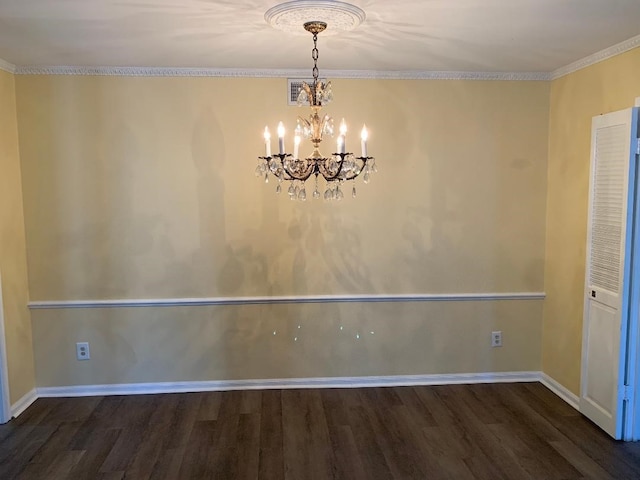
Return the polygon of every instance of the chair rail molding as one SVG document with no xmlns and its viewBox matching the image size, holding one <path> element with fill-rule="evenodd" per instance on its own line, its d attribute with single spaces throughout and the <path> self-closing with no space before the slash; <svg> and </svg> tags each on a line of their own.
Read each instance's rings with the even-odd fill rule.
<svg viewBox="0 0 640 480">
<path fill-rule="evenodd" d="M 348 303 L 415 302 L 446 301 L 452 302 L 471 301 L 543 300 L 545 296 L 544 292 L 495 292 L 491 293 L 452 293 L 430 294 L 370 294 L 348 295 L 312 295 L 224 297 L 167 298 L 145 299 L 105 299 L 83 300 L 39 300 L 29 302 L 28 307 L 33 310 L 44 309 L 95 308 L 148 307 L 172 307 L 222 305 L 286 304 L 327 303 Z"/>
</svg>

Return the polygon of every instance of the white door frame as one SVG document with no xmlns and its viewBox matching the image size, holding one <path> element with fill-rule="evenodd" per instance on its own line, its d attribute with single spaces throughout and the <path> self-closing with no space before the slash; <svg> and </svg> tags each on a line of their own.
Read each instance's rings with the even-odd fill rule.
<svg viewBox="0 0 640 480">
<path fill-rule="evenodd" d="M 9 392 L 8 371 L 4 316 L 4 308 L 2 290 L 2 275 L 0 270 L 0 424 L 7 423 L 11 418 L 11 413 Z"/>
<path fill-rule="evenodd" d="M 627 336 L 627 354 L 624 374 L 627 386 L 625 394 L 626 402 L 623 422 L 623 441 L 635 441 L 640 440 L 640 394 L 640 370 L 638 362 L 640 358 L 640 137 L 640 112 L 636 106 L 633 110 L 636 116 L 635 131 L 631 131 L 631 149 L 630 156 L 636 167 L 635 185 L 630 187 L 635 189 L 635 197 L 633 201 L 633 235 L 630 249 L 631 257 L 629 278 L 630 282 Z"/>
<path fill-rule="evenodd" d="M 635 236 L 633 240 L 633 258 L 631 266 L 631 278 L 632 286 L 629 316 L 630 317 L 627 374 L 632 382 L 633 387 L 630 393 L 630 402 L 625 420 L 625 427 L 629 433 L 627 440 L 640 441 L 640 363 L 640 318 L 640 179 L 636 178 L 637 186 L 637 195 L 635 201 L 635 216 L 634 221 L 636 225 Z M 636 154 L 636 161 L 640 163 L 640 139 L 634 139 Z M 640 137 L 640 121 L 639 119 L 638 132 L 638 137 Z"/>
</svg>

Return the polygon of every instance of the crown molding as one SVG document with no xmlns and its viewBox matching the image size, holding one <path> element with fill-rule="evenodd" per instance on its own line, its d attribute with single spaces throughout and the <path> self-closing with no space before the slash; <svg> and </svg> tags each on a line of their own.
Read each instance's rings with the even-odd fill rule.
<svg viewBox="0 0 640 480">
<path fill-rule="evenodd" d="M 550 79 L 554 80 L 608 59 L 633 49 L 640 46 L 640 35 L 636 36 L 605 49 L 583 58 L 563 67 L 561 67 L 551 72 Z"/>
<path fill-rule="evenodd" d="M 206 68 L 178 67 L 144 67 L 92 66 L 18 66 L 15 74 L 22 75 L 66 75 L 89 76 L 122 76 L 145 77 L 202 77 L 257 78 L 286 77 L 290 75 L 308 75 L 308 71 L 296 70 L 246 69 Z"/>
<path fill-rule="evenodd" d="M 0 70 L 1 70 L 14 74 L 16 73 L 17 69 L 16 65 L 10 63 L 2 59 L 0 59 Z"/>
<path fill-rule="evenodd" d="M 15 73 L 19 75 L 67 75 L 90 76 L 125 76 L 148 77 L 211 77 L 234 78 L 308 78 L 309 70 L 278 69 L 228 69 L 175 67 L 177 68 L 155 67 L 120 67 L 98 66 L 94 67 L 78 66 L 20 66 L 15 68 Z M 467 72 L 445 71 L 390 71 L 368 70 L 323 70 L 323 76 L 332 78 L 353 79 L 427 80 L 478 80 L 511 81 L 550 81 L 550 75 L 545 72 Z"/>
<path fill-rule="evenodd" d="M 640 35 L 638 35 L 550 72 L 478 72 L 456 71 L 415 71 L 347 70 L 323 70 L 323 77 L 346 79 L 397 80 L 468 80 L 491 81 L 551 81 L 621 54 L 640 46 Z M 103 76 L 162 77 L 209 77 L 232 78 L 308 78 L 308 70 L 280 69 L 161 67 L 81 66 L 17 66 L 0 59 L 0 69 L 19 75 L 58 75 Z"/>
<path fill-rule="evenodd" d="M 323 70 L 323 76 L 332 78 L 353 79 L 379 79 L 402 80 L 469 80 L 492 81 L 546 81 L 550 80 L 550 75 L 545 72 L 477 72 L 455 71 L 388 71 L 372 70 L 368 71 L 350 70 Z"/>
</svg>

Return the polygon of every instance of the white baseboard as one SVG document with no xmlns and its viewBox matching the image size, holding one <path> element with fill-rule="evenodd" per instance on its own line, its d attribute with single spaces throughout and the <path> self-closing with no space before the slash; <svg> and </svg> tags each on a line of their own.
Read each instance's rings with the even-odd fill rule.
<svg viewBox="0 0 640 480">
<path fill-rule="evenodd" d="M 18 417 L 22 413 L 34 402 L 38 399 L 39 395 L 36 388 L 26 394 L 14 404 L 10 408 L 11 417 Z"/>
<path fill-rule="evenodd" d="M 147 394 L 158 393 L 177 393 L 209 391 L 272 389 L 319 388 L 350 388 L 396 386 L 440 385 L 455 384 L 533 382 L 540 381 L 540 372 L 508 372 L 453 374 L 382 376 L 348 377 L 273 379 L 178 382 L 98 385 L 86 385 L 37 388 L 38 397 L 70 397 L 93 396 Z"/>
<path fill-rule="evenodd" d="M 548 375 L 540 371 L 540 381 L 541 383 L 575 409 L 579 411 L 579 397 Z"/>
<path fill-rule="evenodd" d="M 50 387 L 41 387 L 28 393 L 11 408 L 12 416 L 16 417 L 39 397 L 70 397 L 175 393 L 216 391 L 284 389 L 327 388 L 346 388 L 443 385 L 462 384 L 536 382 L 540 382 L 578 411 L 578 397 L 551 377 L 539 371 L 523 371 L 521 372 L 499 372 L 452 374 L 415 375 L 305 378 L 207 381 L 143 383 L 96 385 L 85 385 Z"/>
</svg>

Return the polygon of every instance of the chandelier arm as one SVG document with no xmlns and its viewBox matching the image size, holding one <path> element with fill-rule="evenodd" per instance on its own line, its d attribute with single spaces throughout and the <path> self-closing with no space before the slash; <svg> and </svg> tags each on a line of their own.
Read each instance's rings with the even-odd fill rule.
<svg viewBox="0 0 640 480">
<path fill-rule="evenodd" d="M 284 181 L 290 181 L 297 180 L 293 177 L 291 177 L 283 168 L 283 173 L 281 177 L 278 177 L 279 179 L 281 178 L 283 182 Z"/>
<path fill-rule="evenodd" d="M 362 161 L 362 165 L 359 168 L 359 170 L 356 174 L 355 172 L 349 176 L 344 178 L 345 181 L 348 181 L 353 180 L 358 177 L 364 172 L 365 172 L 367 163 L 368 160 L 374 158 L 372 157 L 354 157 L 358 160 Z"/>
<path fill-rule="evenodd" d="M 302 173 L 298 173 L 291 171 L 283 162 L 282 168 L 284 173 L 286 173 L 290 178 L 284 180 L 295 180 L 306 181 L 315 171 L 317 167 L 315 161 L 310 161 L 307 169 Z"/>
<path fill-rule="evenodd" d="M 347 176 L 343 178 L 339 179 L 341 180 L 348 181 L 353 180 L 359 176 L 361 172 L 360 173 L 354 174 L 350 175 L 352 176 Z"/>
<path fill-rule="evenodd" d="M 333 175 L 326 167 L 326 162 L 329 160 L 325 158 L 323 161 L 318 163 L 318 169 L 319 173 L 323 176 L 326 181 L 330 181 L 337 180 L 342 170 L 343 165 L 343 161 L 340 161 L 337 172 Z M 344 154 L 339 154 L 342 155 Z"/>
</svg>

